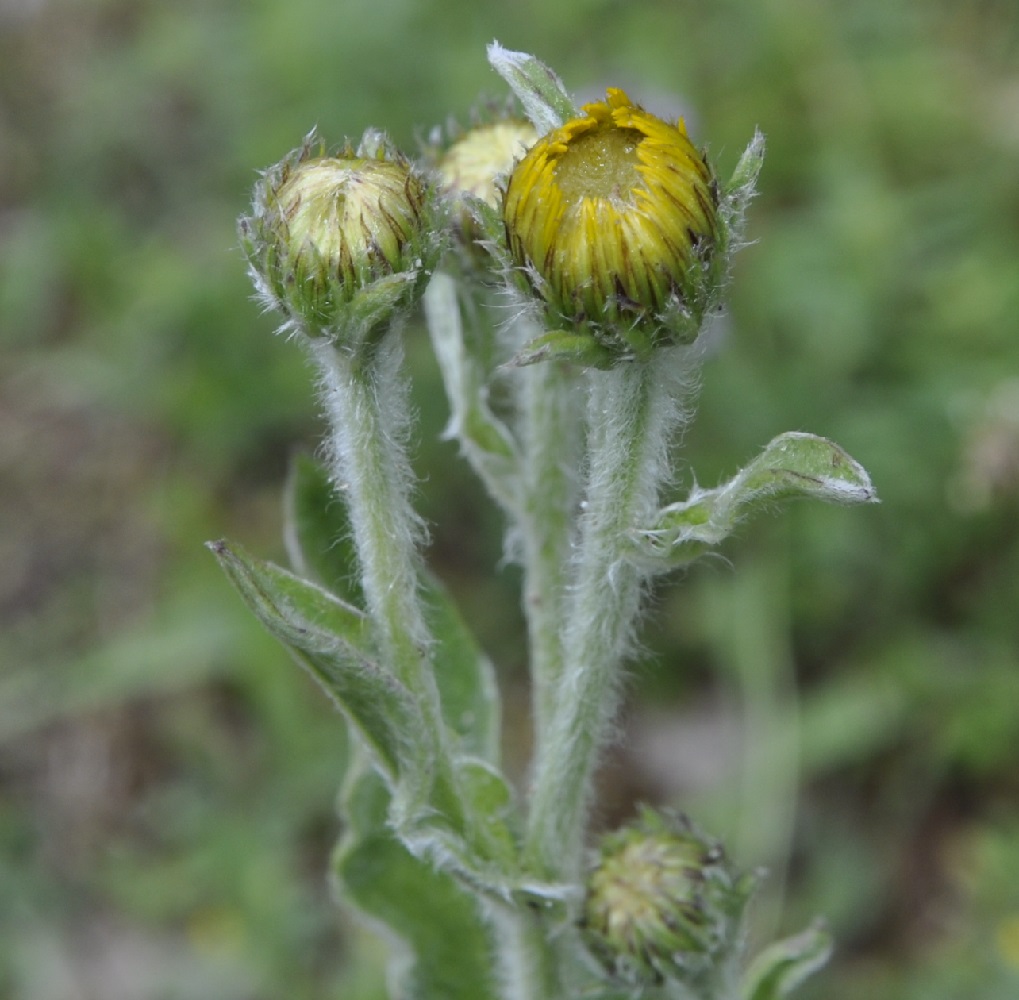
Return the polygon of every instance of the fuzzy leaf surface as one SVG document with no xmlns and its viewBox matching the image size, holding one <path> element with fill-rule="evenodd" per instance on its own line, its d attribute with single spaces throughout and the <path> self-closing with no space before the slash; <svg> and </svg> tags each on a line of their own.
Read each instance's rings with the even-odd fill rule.
<svg viewBox="0 0 1019 1000">
<path fill-rule="evenodd" d="M 492 944 L 475 900 L 448 874 L 411 854 L 385 824 L 389 810 L 389 792 L 376 775 L 364 770 L 346 789 L 344 808 L 349 826 L 334 855 L 333 870 L 347 900 L 372 924 L 385 927 L 393 952 L 391 963 L 398 996 L 418 1000 L 496 1000 L 498 994 L 492 976 Z"/>
<path fill-rule="evenodd" d="M 373 659 L 367 616 L 325 590 L 281 568 L 248 555 L 240 547 L 221 541 L 209 545 L 234 586 L 262 624 L 291 651 L 371 747 L 378 766 L 391 782 L 401 781 L 407 791 L 423 792 L 431 764 L 431 753 L 423 738 L 424 722 L 411 693 Z"/>
<path fill-rule="evenodd" d="M 543 333 L 525 344 L 509 364 L 519 367 L 550 361 L 565 361 L 583 366 L 603 369 L 610 368 L 616 356 L 592 335 L 562 330 L 554 330 Z"/>
<path fill-rule="evenodd" d="M 772 944 L 757 955 L 745 972 L 740 995 L 742 1000 L 780 1000 L 788 995 L 801 983 L 826 963 L 832 953 L 832 941 L 829 933 L 822 926 L 816 925 L 797 935 Z"/>
<path fill-rule="evenodd" d="M 491 65 L 513 90 L 539 135 L 543 135 L 578 115 L 577 108 L 558 75 L 549 67 L 532 55 L 503 48 L 497 41 L 488 45 L 488 58 Z"/>
<path fill-rule="evenodd" d="M 877 495 L 865 470 L 839 446 L 822 437 L 798 432 L 789 432 L 773 439 L 758 456 L 725 485 L 709 490 L 695 489 L 687 500 L 661 508 L 653 524 L 635 529 L 631 534 L 630 558 L 652 571 L 665 571 L 689 562 L 723 541 L 749 516 L 773 507 L 779 502 L 799 498 L 811 498 L 844 505 L 877 502 Z"/>
<path fill-rule="evenodd" d="M 424 296 L 425 316 L 450 406 L 451 416 L 444 436 L 459 442 L 464 454 L 491 494 L 505 509 L 512 512 L 517 505 L 516 484 L 519 477 L 519 457 L 514 439 L 507 427 L 495 416 L 488 404 L 487 374 L 479 356 L 487 352 L 467 343 L 465 327 L 461 313 L 460 291 L 454 277 L 442 272 L 435 274 Z"/>
</svg>

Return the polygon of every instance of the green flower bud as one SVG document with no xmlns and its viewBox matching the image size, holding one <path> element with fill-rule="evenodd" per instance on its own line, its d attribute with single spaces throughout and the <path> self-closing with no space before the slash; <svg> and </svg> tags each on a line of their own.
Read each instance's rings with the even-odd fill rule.
<svg viewBox="0 0 1019 1000">
<path fill-rule="evenodd" d="M 435 263 L 439 248 L 439 228 L 432 218 L 432 191 L 410 163 L 378 133 L 368 132 L 355 152 L 349 145 L 335 157 L 312 151 L 314 138 L 310 135 L 301 148 L 267 171 L 256 185 L 252 214 L 239 220 L 240 236 L 255 286 L 266 305 L 281 311 L 288 320 L 283 326 L 314 336 L 329 336 L 342 341 L 359 341 L 417 296 Z"/>
<path fill-rule="evenodd" d="M 742 917 L 753 881 L 732 871 L 719 844 L 706 840 L 685 818 L 667 819 L 645 808 L 636 824 L 605 837 L 599 858 L 588 878 L 582 927 L 587 944 L 611 977 L 630 983 L 656 983 L 675 978 L 693 987 L 711 977 L 738 949 Z"/>
<path fill-rule="evenodd" d="M 503 215 L 509 247 L 517 267 L 523 270 L 533 290 L 546 302 L 550 327 L 581 328 L 619 357 L 642 357 L 657 344 L 693 341 L 705 311 L 716 303 L 724 269 L 715 252 L 720 241 L 719 192 L 710 165 L 690 141 L 682 121 L 672 126 L 632 103 L 623 91 L 609 88 L 605 101 L 584 105 L 581 115 L 542 137 L 514 170 L 507 188 Z"/>
</svg>

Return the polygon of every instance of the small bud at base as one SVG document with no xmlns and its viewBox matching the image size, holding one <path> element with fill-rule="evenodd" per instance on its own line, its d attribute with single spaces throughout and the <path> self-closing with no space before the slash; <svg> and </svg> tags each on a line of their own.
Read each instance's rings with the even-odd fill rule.
<svg viewBox="0 0 1019 1000">
<path fill-rule="evenodd" d="M 592 952 L 613 978 L 632 983 L 656 983 L 670 977 L 692 985 L 707 976 L 738 944 L 741 920 L 750 890 L 749 881 L 731 872 L 720 846 L 704 838 L 684 819 L 666 819 L 646 808 L 636 824 L 608 836 L 603 843 L 599 859 L 588 879 L 583 922 L 584 936 Z"/>
</svg>

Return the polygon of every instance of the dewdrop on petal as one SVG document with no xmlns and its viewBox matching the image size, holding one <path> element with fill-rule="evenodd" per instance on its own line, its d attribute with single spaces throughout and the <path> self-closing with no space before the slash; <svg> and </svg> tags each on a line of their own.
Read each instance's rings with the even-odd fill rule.
<svg viewBox="0 0 1019 1000">
<path fill-rule="evenodd" d="M 752 888 L 752 879 L 732 871 L 720 846 L 704 837 L 682 818 L 666 818 L 646 808 L 635 824 L 606 836 L 598 859 L 588 878 L 582 929 L 589 948 L 612 978 L 632 984 L 656 983 L 675 978 L 694 987 L 738 950 L 742 916 Z"/>
<path fill-rule="evenodd" d="M 431 191 L 412 166 L 377 133 L 368 132 L 356 151 L 348 146 L 338 156 L 312 155 L 313 138 L 265 174 L 256 185 L 252 215 L 240 220 L 241 241 L 249 262 L 249 271 L 263 302 L 287 316 L 284 326 L 314 336 L 329 336 L 339 340 L 364 338 L 377 324 L 387 322 L 396 310 L 412 301 L 422 288 L 438 255 L 439 239 L 431 215 Z"/>
<path fill-rule="evenodd" d="M 515 168 L 507 188 L 503 215 L 510 252 L 535 292 L 546 302 L 549 325 L 588 330 L 619 356 L 642 356 L 659 343 L 689 342 L 695 338 L 704 313 L 717 302 L 724 266 L 715 259 L 719 239 L 718 190 L 711 167 L 689 140 L 682 120 L 672 125 L 643 110 L 618 89 L 608 89 L 605 101 L 584 105 L 580 115 L 542 137 Z"/>
</svg>

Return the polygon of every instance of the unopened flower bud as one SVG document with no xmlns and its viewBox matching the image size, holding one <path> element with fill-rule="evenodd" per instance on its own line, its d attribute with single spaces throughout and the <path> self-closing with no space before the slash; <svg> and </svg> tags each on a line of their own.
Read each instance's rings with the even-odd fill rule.
<svg viewBox="0 0 1019 1000">
<path fill-rule="evenodd" d="M 455 195 L 470 195 L 479 199 L 497 208 L 501 195 L 496 182 L 501 177 L 508 174 L 516 162 L 523 156 L 538 137 L 532 125 L 525 121 L 514 119 L 504 119 L 473 128 L 458 137 L 450 146 L 439 163 L 439 171 L 448 190 Z"/>
<path fill-rule="evenodd" d="M 711 975 L 737 949 L 742 915 L 753 883 L 732 871 L 720 846 L 700 835 L 685 819 L 666 819 L 646 808 L 637 823 L 605 837 L 597 863 L 588 878 L 583 923 L 584 935 L 590 949 L 612 977 L 631 983 L 651 983 L 674 978 L 693 986 Z"/>
<path fill-rule="evenodd" d="M 643 356 L 658 343 L 688 342 L 695 338 L 704 312 L 716 302 L 724 267 L 714 260 L 719 238 L 718 191 L 710 165 L 689 140 L 683 122 L 669 124 L 632 103 L 623 90 L 608 89 L 605 101 L 585 105 L 580 115 L 539 139 L 511 174 L 504 205 L 504 221 L 511 254 L 547 307 L 550 325 L 589 330 L 618 356 Z"/>
<path fill-rule="evenodd" d="M 356 151 L 348 147 L 337 156 L 312 155 L 310 142 L 263 175 L 255 191 L 253 214 L 240 220 L 241 237 L 256 287 L 265 301 L 288 316 L 287 326 L 315 336 L 349 337 L 354 330 L 367 331 L 414 297 L 435 259 L 438 241 L 429 217 L 429 188 L 407 161 L 376 133 L 368 133 Z"/>
<path fill-rule="evenodd" d="M 474 262 L 485 263 L 485 255 L 476 245 L 486 239 L 484 220 L 477 219 L 477 199 L 491 210 L 495 220 L 502 197 L 502 189 L 500 185 L 538 137 L 531 123 L 515 118 L 504 118 L 471 128 L 453 141 L 438 162 L 438 170 L 446 195 L 453 203 L 452 220 L 456 236 Z"/>
</svg>

